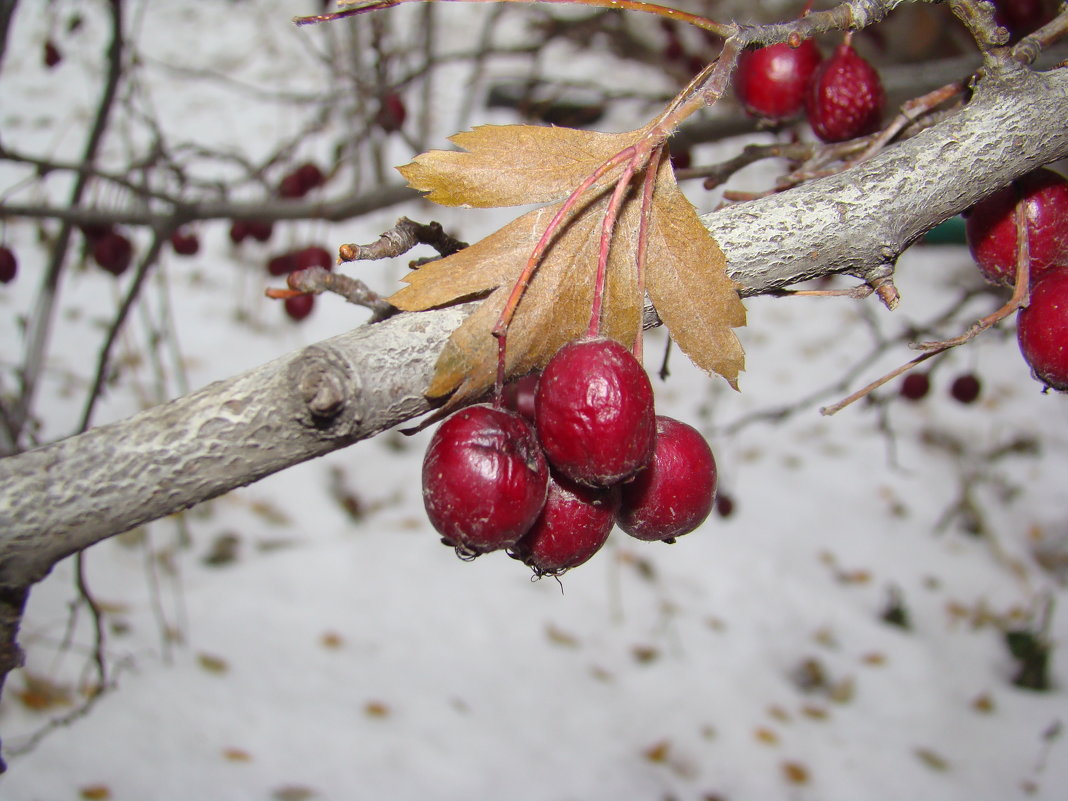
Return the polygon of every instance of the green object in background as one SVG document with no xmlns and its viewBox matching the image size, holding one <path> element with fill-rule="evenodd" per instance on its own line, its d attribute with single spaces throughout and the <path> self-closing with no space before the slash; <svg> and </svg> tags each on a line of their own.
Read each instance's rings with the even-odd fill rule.
<svg viewBox="0 0 1068 801">
<path fill-rule="evenodd" d="M 966 245 L 965 228 L 965 219 L 961 216 L 956 216 L 945 221 L 928 232 L 921 241 L 925 244 L 934 245 Z"/>
</svg>

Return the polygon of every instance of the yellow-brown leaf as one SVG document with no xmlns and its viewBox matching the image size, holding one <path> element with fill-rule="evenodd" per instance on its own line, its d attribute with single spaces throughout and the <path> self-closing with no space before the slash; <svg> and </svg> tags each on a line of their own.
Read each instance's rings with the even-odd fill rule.
<svg viewBox="0 0 1068 801">
<path fill-rule="evenodd" d="M 462 151 L 433 150 L 417 156 L 410 164 L 397 168 L 413 188 L 428 192 L 427 199 L 446 206 L 492 207 L 551 202 L 566 197 L 607 159 L 634 143 L 645 130 L 614 134 L 557 127 L 522 125 L 485 125 L 449 137 Z M 605 187 L 619 176 L 622 168 L 614 168 L 596 184 Z"/>
</svg>

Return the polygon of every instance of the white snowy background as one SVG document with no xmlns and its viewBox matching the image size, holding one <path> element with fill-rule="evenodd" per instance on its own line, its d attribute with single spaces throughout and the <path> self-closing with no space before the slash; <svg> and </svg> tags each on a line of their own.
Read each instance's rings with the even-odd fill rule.
<svg viewBox="0 0 1068 801">
<path fill-rule="evenodd" d="M 1068 762 L 1059 729 L 1068 720 L 1064 581 L 1068 576 L 1068 399 L 1041 393 L 1018 353 L 1011 321 L 935 363 L 930 396 L 916 404 L 897 399 L 897 383 L 829 419 L 817 410 L 912 356 L 902 342 L 876 347 L 937 316 L 979 279 L 963 247 L 925 247 L 905 254 L 898 271 L 903 306 L 892 314 L 870 299 L 750 299 L 742 393 L 700 374 L 675 352 L 668 381 L 655 380 L 658 410 L 696 425 L 710 438 L 734 509 L 670 546 L 635 542 L 616 532 L 602 553 L 558 581 L 532 581 L 526 568 L 498 553 L 465 564 L 439 544 L 422 511 L 418 472 L 427 437 L 391 433 L 292 469 L 186 513 L 102 543 L 86 555 L 90 587 L 107 612 L 106 653 L 116 686 L 79 718 L 49 729 L 49 720 L 75 709 L 94 638 L 84 608 L 72 624 L 73 567 L 64 562 L 33 592 L 21 635 L 29 664 L 8 678 L 0 724 L 9 770 L 0 780 L 3 801 L 79 799 L 538 799 L 926 801 L 1068 797 Z M 370 242 L 400 215 L 441 221 L 472 240 L 506 221 L 509 213 L 439 210 L 419 201 L 344 224 L 279 224 L 270 244 L 231 246 L 224 223 L 200 225 L 201 251 L 193 260 L 166 254 L 119 346 L 126 368 L 100 404 L 95 423 L 121 419 L 144 406 L 249 368 L 359 324 L 366 313 L 327 296 L 300 326 L 264 297 L 266 257 L 288 245 Z M 192 141 L 260 156 L 293 131 L 295 115 L 282 104 L 251 101 L 248 88 L 309 93 L 323 77 L 313 58 L 330 32 L 292 27 L 289 18 L 318 4 L 267 1 L 131 3 L 130 31 L 147 60 L 144 91 L 165 127 Z M 89 5 L 81 31 L 64 34 L 61 20 L 80 3 L 21 3 L 0 79 L 0 128 L 6 145 L 59 160 L 76 160 L 99 92 L 107 30 L 101 9 Z M 98 344 L 125 282 L 89 266 L 67 271 L 40 407 L 44 439 L 66 435 L 76 424 Z M 20 254 L 20 276 L 0 290 L 0 330 L 6 383 L 23 347 L 19 316 L 29 314 L 46 255 L 30 222 L 7 219 L 2 238 Z M 1050 691 L 1017 689 L 1004 630 L 1038 626 L 1049 603 Z M 615 80 L 664 94 L 672 86 L 647 70 L 561 50 L 545 58 L 571 77 L 611 70 Z M 20 202 L 64 198 L 64 176 L 10 190 L 25 173 L 3 166 L 0 187 Z M 437 19 L 446 41 L 466 42 L 489 8 L 443 7 Z M 452 89 L 433 98 L 443 145 L 469 74 L 458 69 Z M 70 704 L 36 711 L 24 702 L 33 679 L 68 691 Z M 388 293 L 406 268 L 404 259 L 357 268 L 370 285 Z M 980 401 L 966 407 L 948 396 L 951 379 L 968 371 L 984 382 Z M 996 303 L 983 294 L 936 333 L 954 335 Z M 103 161 L 118 163 L 143 134 L 133 126 L 110 136 Z M 60 38 L 65 60 L 52 71 L 41 65 L 40 46 L 49 33 Z M 176 337 L 185 379 L 168 351 L 152 352 L 150 334 L 161 330 Z M 620 131 L 641 123 L 624 106 L 598 127 Z M 415 153 L 397 136 L 388 141 L 390 163 L 403 164 Z M 909 615 L 908 629 L 882 620 L 895 596 Z M 664 336 L 654 331 L 646 351 L 650 373 L 658 369 Z M 984 535 L 970 535 L 962 523 L 965 500 L 977 511 Z M 468 124 L 515 120 L 475 106 Z M 235 545 L 234 559 L 208 563 L 221 541 Z M 694 186 L 691 198 L 705 212 L 718 200 Z M 357 500 L 359 519 L 346 514 L 338 496 Z M 752 169 L 731 187 L 769 180 Z M 525 11 L 506 15 L 519 36 Z M 779 420 L 754 414 L 791 407 Z"/>
</svg>

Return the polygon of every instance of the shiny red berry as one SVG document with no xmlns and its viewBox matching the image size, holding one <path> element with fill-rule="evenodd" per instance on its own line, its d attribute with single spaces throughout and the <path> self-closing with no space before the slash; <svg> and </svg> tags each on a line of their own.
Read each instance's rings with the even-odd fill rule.
<svg viewBox="0 0 1068 801">
<path fill-rule="evenodd" d="M 0 283 L 9 283 L 17 276 L 17 260 L 13 251 L 9 248 L 5 246 L 0 246 Z"/>
<path fill-rule="evenodd" d="M 651 463 L 632 480 L 621 487 L 622 500 L 616 521 L 627 534 L 642 540 L 670 541 L 694 530 L 706 519 L 714 506 L 717 486 L 717 469 L 711 448 L 696 429 L 672 418 L 657 415 L 656 449 Z"/>
<path fill-rule="evenodd" d="M 606 337 L 571 342 L 561 347 L 544 368 L 535 398 L 535 421 L 539 439 L 551 464 L 561 473 L 574 481 L 595 486 L 608 486 L 629 478 L 646 465 L 652 456 L 656 433 L 653 392 L 649 379 L 642 366 L 623 345 Z"/>
<path fill-rule="evenodd" d="M 885 95 L 878 72 L 847 42 L 837 47 L 833 54 L 818 67 L 812 77 L 806 97 L 806 109 L 811 126 L 816 135 L 825 142 L 839 142 L 870 134 L 879 128 L 885 102 Z"/>
<path fill-rule="evenodd" d="M 812 39 L 806 39 L 795 49 L 784 43 L 744 51 L 739 58 L 734 80 L 736 93 L 749 115 L 776 121 L 785 120 L 798 114 L 804 107 L 806 90 L 812 77 L 822 58 L 819 48 Z"/>
<path fill-rule="evenodd" d="M 1063 392 L 1068 391 L 1068 262 L 1066 265 L 1050 270 L 1031 288 L 1029 305 L 1018 313 L 1017 324 L 1018 341 L 1022 353 L 1036 378 L 1055 390 Z"/>
<path fill-rule="evenodd" d="M 433 435 L 424 459 L 422 471 L 422 492 L 427 515 L 445 543 L 456 548 L 459 554 L 471 556 L 513 546 L 533 525 L 545 503 L 549 473 L 545 458 L 529 425 L 516 413 L 486 405 L 476 405 L 456 412 L 442 423 Z"/>
<path fill-rule="evenodd" d="M 537 575 L 555 575 L 586 562 L 604 545 L 613 527 L 620 500 L 618 487 L 597 488 L 579 484 L 551 473 L 544 507 L 530 530 L 516 544 L 509 554 L 530 566 Z"/>
<path fill-rule="evenodd" d="M 284 309 L 287 315 L 293 320 L 298 322 L 304 319 L 310 315 L 314 308 L 315 302 L 315 296 L 311 294 L 303 294 L 284 299 Z"/>
<path fill-rule="evenodd" d="M 977 203 L 967 214 L 965 231 L 971 253 L 984 277 L 996 284 L 1013 286 L 1016 278 L 1017 250 L 1018 243 L 1015 210 L 1020 203 L 1026 211 L 1029 255 L 1029 278 L 1033 285 L 1051 265 L 1068 263 L 1068 180 L 1054 171 L 1042 168 L 1028 174 Z"/>
</svg>

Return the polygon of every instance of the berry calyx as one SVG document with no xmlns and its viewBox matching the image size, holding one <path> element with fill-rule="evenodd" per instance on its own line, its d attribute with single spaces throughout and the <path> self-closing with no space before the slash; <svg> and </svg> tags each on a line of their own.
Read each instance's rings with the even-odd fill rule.
<svg viewBox="0 0 1068 801">
<path fill-rule="evenodd" d="M 638 539 L 650 541 L 670 541 L 694 530 L 707 518 L 715 503 L 717 483 L 717 470 L 712 450 L 697 429 L 667 416 L 656 416 L 656 444 L 653 458 L 649 466 L 621 488 L 621 505 L 616 521 L 623 531 Z"/>
<path fill-rule="evenodd" d="M 133 252 L 131 242 L 123 235 L 114 231 L 110 231 L 96 240 L 93 244 L 93 257 L 99 266 L 117 277 L 126 271 L 131 264 Z"/>
<path fill-rule="evenodd" d="M 950 387 L 950 393 L 952 397 L 960 403 L 967 405 L 975 402 L 978 398 L 981 392 L 981 383 L 975 375 L 970 373 L 966 373 L 959 376 L 953 381 Z"/>
<path fill-rule="evenodd" d="M 1068 391 L 1068 264 L 1049 271 L 1031 288 L 1029 305 L 1017 314 L 1017 332 L 1020 349 L 1034 376 L 1052 389 L 1062 392 Z"/>
<path fill-rule="evenodd" d="M 775 121 L 781 121 L 797 115 L 804 107 L 806 90 L 813 75 L 821 61 L 822 56 L 814 40 L 806 39 L 795 49 L 784 43 L 744 51 L 739 58 L 735 78 L 735 90 L 746 111 L 753 116 Z"/>
<path fill-rule="evenodd" d="M 298 322 L 304 319 L 310 315 L 314 308 L 315 302 L 315 296 L 312 294 L 303 294 L 290 297 L 284 300 L 284 309 L 287 315 L 293 320 Z"/>
<path fill-rule="evenodd" d="M 906 374 L 900 385 L 900 392 L 901 396 L 910 401 L 918 401 L 925 397 L 928 393 L 930 389 L 930 382 L 929 375 L 925 372 L 912 371 Z"/>
<path fill-rule="evenodd" d="M 0 246 L 0 283 L 9 283 L 17 276 L 17 260 L 13 251 L 9 248 L 5 246 Z"/>
<path fill-rule="evenodd" d="M 619 488 L 597 488 L 579 484 L 551 473 L 545 504 L 531 529 L 520 539 L 509 553 L 532 568 L 537 576 L 558 575 L 589 560 L 605 543 L 611 531 L 620 503 Z"/>
<path fill-rule="evenodd" d="M 965 228 L 968 245 L 975 262 L 986 279 L 992 283 L 1010 286 L 1015 284 L 1017 268 L 1017 232 L 1015 209 L 1021 203 L 1026 210 L 1026 226 L 1029 255 L 1029 278 L 1032 285 L 1053 265 L 1062 264 L 1068 259 L 1068 180 L 1054 171 L 1043 168 L 1029 173 L 976 204 L 967 214 Z"/>
<path fill-rule="evenodd" d="M 199 240 L 196 234 L 192 232 L 179 229 L 173 232 L 170 238 L 170 242 L 173 249 L 177 254 L 185 256 L 191 256 L 196 254 L 199 250 Z"/>
<path fill-rule="evenodd" d="M 819 65 L 813 74 L 805 102 L 807 114 L 813 131 L 822 141 L 830 143 L 844 141 L 872 133 L 880 127 L 885 99 L 885 94 L 877 71 L 847 41 L 837 47 L 832 56 Z"/>
<path fill-rule="evenodd" d="M 549 473 L 547 464 L 531 428 L 517 413 L 481 404 L 458 411 L 444 421 L 434 433 L 425 456 L 422 471 L 422 490 L 424 503 L 429 520 L 446 544 L 456 548 L 459 555 L 470 556 L 513 546 L 533 525 L 545 503 Z"/>
<path fill-rule="evenodd" d="M 609 486 L 631 477 L 645 466 L 652 457 L 656 431 L 652 386 L 642 366 L 622 344 L 606 338 L 594 338 L 571 342 L 561 347 L 544 368 L 535 397 L 535 421 L 539 439 L 549 461 L 560 473 L 574 481 L 594 486 Z"/>
</svg>

